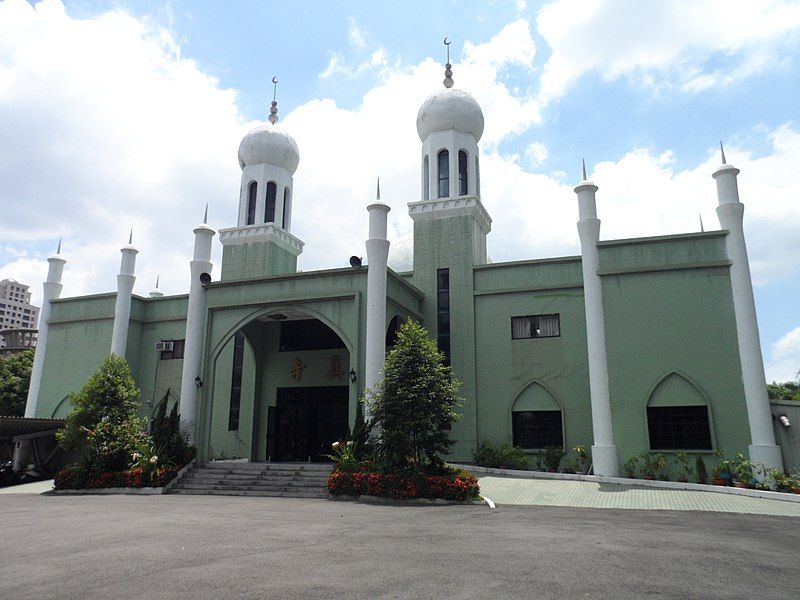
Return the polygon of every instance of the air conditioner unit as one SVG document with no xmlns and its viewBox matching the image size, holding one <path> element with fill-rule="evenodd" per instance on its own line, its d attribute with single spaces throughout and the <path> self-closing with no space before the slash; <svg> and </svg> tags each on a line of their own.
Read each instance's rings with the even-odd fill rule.
<svg viewBox="0 0 800 600">
<path fill-rule="evenodd" d="M 169 352 L 173 351 L 174 341 L 160 341 L 155 343 L 155 350 L 162 352 Z"/>
</svg>

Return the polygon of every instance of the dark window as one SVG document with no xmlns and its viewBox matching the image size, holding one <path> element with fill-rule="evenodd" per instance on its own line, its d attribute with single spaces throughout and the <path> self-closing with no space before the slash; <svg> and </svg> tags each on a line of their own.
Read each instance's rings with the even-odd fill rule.
<svg viewBox="0 0 800 600">
<path fill-rule="evenodd" d="M 652 450 L 712 450 L 708 406 L 695 406 L 648 407 L 647 411 L 650 446 Z"/>
<path fill-rule="evenodd" d="M 467 153 L 461 149 L 458 154 L 459 162 L 459 195 L 466 195 L 468 192 L 468 179 L 467 175 L 468 167 L 468 160 Z"/>
<path fill-rule="evenodd" d="M 429 158 L 427 154 L 423 160 L 423 200 L 430 200 L 430 185 Z"/>
<path fill-rule="evenodd" d="M 438 156 L 438 198 L 445 198 L 449 197 L 449 153 L 447 149 L 439 151 Z"/>
<path fill-rule="evenodd" d="M 267 183 L 266 192 L 265 215 L 265 222 L 267 223 L 274 222 L 275 218 L 276 200 L 277 188 L 274 182 L 271 181 Z"/>
<path fill-rule="evenodd" d="M 386 336 L 385 345 L 387 350 L 393 348 L 397 342 L 399 325 L 399 316 L 394 316 L 390 322 L 388 327 Z"/>
<path fill-rule="evenodd" d="M 256 206 L 257 198 L 257 182 L 253 181 L 249 185 L 246 225 L 251 225 L 255 223 Z"/>
<path fill-rule="evenodd" d="M 163 360 L 180 359 L 184 357 L 185 340 L 182 339 L 178 340 L 171 340 L 174 348 L 170 351 L 162 351 L 160 354 L 160 359 Z"/>
<path fill-rule="evenodd" d="M 242 380 L 245 337 L 242 332 L 236 332 L 234 339 L 234 348 L 232 372 L 229 417 L 229 422 L 228 431 L 239 430 L 239 419 L 241 399 Z"/>
<path fill-rule="evenodd" d="M 283 202 L 282 225 L 282 229 L 287 229 L 289 214 L 289 207 L 290 196 L 289 187 L 284 187 Z"/>
<path fill-rule="evenodd" d="M 445 354 L 445 364 L 450 365 L 451 352 L 450 337 L 450 298 L 449 269 L 437 269 L 437 342 L 439 350 Z"/>
<path fill-rule="evenodd" d="M 523 339 L 553 337 L 560 337 L 560 319 L 558 314 L 545 315 L 511 317 L 511 327 L 512 339 Z"/>
<path fill-rule="evenodd" d="M 480 183 L 479 160 L 477 154 L 475 160 L 475 171 L 476 185 L 476 189 L 475 194 L 480 197 Z"/>
<path fill-rule="evenodd" d="M 284 321 L 280 323 L 280 343 L 279 350 L 283 352 L 287 351 L 320 350 L 346 348 L 343 342 L 335 332 L 322 322 L 314 319 L 304 320 Z"/>
<path fill-rule="evenodd" d="M 541 449 L 550 446 L 556 446 L 563 447 L 562 415 L 560 410 L 548 410 L 544 411 L 512 411 L 513 446 L 528 449 Z"/>
</svg>

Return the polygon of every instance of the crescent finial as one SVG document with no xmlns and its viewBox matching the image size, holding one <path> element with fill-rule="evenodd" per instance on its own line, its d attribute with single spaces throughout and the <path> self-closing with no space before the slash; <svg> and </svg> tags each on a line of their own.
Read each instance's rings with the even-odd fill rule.
<svg viewBox="0 0 800 600">
<path fill-rule="evenodd" d="M 279 83 L 278 82 L 278 80 L 277 76 L 275 76 L 272 78 L 272 82 L 275 84 Z"/>
</svg>

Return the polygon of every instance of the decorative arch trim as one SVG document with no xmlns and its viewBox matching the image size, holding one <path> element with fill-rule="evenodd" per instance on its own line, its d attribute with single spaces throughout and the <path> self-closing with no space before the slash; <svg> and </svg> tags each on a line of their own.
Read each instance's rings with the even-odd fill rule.
<svg viewBox="0 0 800 600">
<path fill-rule="evenodd" d="M 545 384 L 538 380 L 534 379 L 523 386 L 518 392 L 511 403 L 510 408 L 510 412 L 526 410 L 558 410 L 564 412 L 563 404 L 558 399 L 557 395 Z M 544 394 L 543 398 L 544 402 L 534 397 L 529 399 L 524 396 L 529 389 L 532 393 L 537 387 L 543 390 Z"/>
<path fill-rule="evenodd" d="M 710 406 L 711 402 L 708 397 L 698 385 L 687 376 L 677 371 L 670 371 L 660 378 L 651 388 L 647 397 L 646 406 L 651 407 L 682 406 Z"/>
</svg>

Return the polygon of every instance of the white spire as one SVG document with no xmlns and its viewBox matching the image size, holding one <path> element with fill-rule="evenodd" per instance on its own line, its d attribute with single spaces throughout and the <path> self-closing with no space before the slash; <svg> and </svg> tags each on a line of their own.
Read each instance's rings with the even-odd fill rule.
<svg viewBox="0 0 800 600">
<path fill-rule="evenodd" d="M 722 164 L 727 164 L 723 145 L 722 140 L 720 140 L 720 147 Z"/>
<path fill-rule="evenodd" d="M 376 200 L 380 201 L 381 200 L 380 189 L 380 179 L 378 175 L 377 181 L 377 185 Z"/>
<path fill-rule="evenodd" d="M 447 51 L 447 61 L 445 67 L 445 78 L 443 82 L 445 88 L 452 88 L 454 84 L 454 81 L 452 77 L 452 66 L 450 62 L 449 49 L 450 42 L 446 36 L 443 41 L 443 42 L 446 47 Z"/>
<path fill-rule="evenodd" d="M 159 288 L 160 278 L 160 275 L 157 275 L 155 286 L 149 293 L 150 298 L 163 297 L 164 295 Z"/>
</svg>

